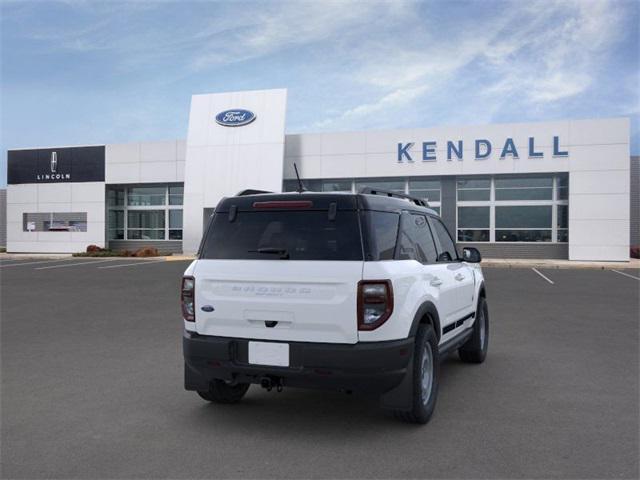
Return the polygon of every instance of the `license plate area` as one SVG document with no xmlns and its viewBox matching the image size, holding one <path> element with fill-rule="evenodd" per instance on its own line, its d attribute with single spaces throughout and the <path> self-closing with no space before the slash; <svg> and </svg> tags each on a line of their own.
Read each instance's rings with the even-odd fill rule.
<svg viewBox="0 0 640 480">
<path fill-rule="evenodd" d="M 248 341 L 248 364 L 286 367 L 290 366 L 289 343 L 264 342 Z"/>
</svg>

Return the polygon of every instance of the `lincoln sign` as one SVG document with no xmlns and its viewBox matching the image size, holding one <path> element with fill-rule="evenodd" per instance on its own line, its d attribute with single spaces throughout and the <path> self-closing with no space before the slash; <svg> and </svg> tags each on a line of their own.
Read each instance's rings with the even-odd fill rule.
<svg viewBox="0 0 640 480">
<path fill-rule="evenodd" d="M 21 150 L 9 150 L 8 155 L 8 184 L 88 182 L 104 182 L 105 174 L 105 146 L 89 146 L 87 147 L 69 147 Z"/>
</svg>

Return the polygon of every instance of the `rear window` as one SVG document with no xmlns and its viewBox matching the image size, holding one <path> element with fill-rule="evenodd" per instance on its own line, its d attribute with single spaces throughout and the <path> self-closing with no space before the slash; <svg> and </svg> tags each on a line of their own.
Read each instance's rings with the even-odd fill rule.
<svg viewBox="0 0 640 480">
<path fill-rule="evenodd" d="M 200 257 L 204 259 L 267 260 L 363 260 L 363 255 L 357 211 L 338 211 L 334 220 L 329 220 L 327 211 L 279 211 L 239 212 L 233 222 L 227 214 L 216 214 L 204 240 Z"/>
</svg>

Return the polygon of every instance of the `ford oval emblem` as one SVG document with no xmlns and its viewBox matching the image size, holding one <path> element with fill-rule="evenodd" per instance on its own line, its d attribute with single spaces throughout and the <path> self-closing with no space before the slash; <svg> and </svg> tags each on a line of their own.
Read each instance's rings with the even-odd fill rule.
<svg viewBox="0 0 640 480">
<path fill-rule="evenodd" d="M 248 124 L 252 122 L 256 119 L 256 115 L 252 112 L 247 110 L 241 109 L 233 109 L 221 112 L 215 116 L 215 120 L 218 124 L 223 126 L 230 127 L 234 127 L 243 126 Z"/>
</svg>

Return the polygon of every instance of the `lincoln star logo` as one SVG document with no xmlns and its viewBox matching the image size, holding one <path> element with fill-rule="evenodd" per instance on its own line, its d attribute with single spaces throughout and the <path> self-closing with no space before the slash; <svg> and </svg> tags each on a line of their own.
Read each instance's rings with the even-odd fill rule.
<svg viewBox="0 0 640 480">
<path fill-rule="evenodd" d="M 59 167 L 57 152 L 53 151 L 50 156 L 50 163 L 49 161 L 50 172 L 44 173 L 36 173 L 36 181 L 41 182 L 71 181 L 71 173 L 61 172 L 58 171 Z M 64 170 L 64 162 L 61 169 Z"/>
<path fill-rule="evenodd" d="M 216 123 L 223 126 L 230 127 L 237 127 L 246 125 L 252 122 L 256 119 L 256 115 L 252 112 L 247 110 L 241 109 L 234 109 L 221 112 L 216 115 L 215 119 Z"/>
</svg>

